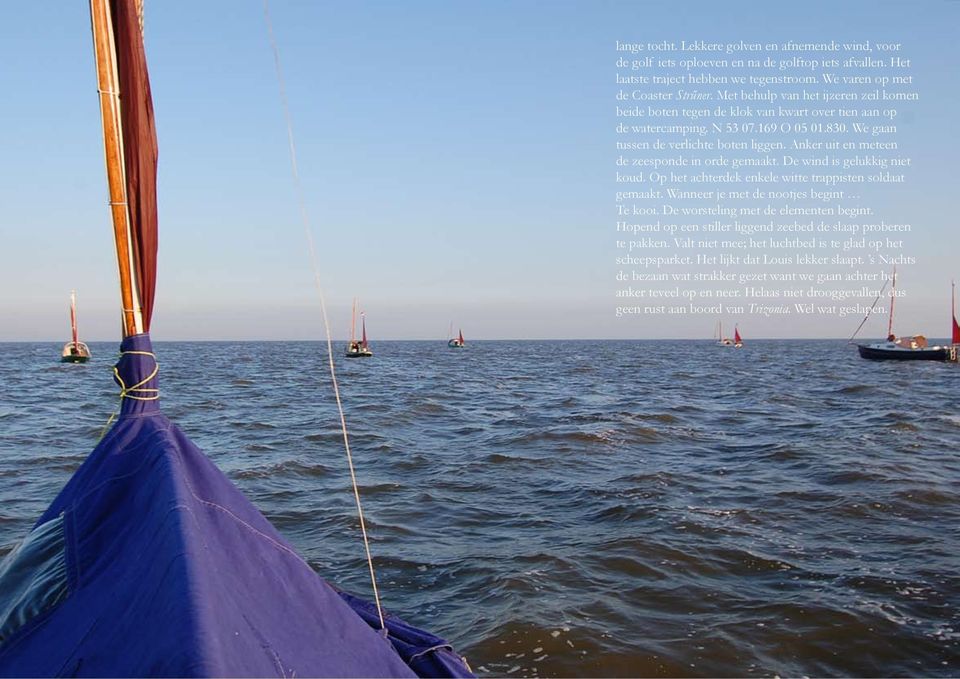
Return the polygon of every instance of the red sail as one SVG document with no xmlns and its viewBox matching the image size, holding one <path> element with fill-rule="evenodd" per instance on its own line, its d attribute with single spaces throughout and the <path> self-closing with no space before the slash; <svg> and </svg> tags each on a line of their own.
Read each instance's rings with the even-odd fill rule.
<svg viewBox="0 0 960 679">
<path fill-rule="evenodd" d="M 740 334 L 739 336 L 738 328 L 735 327 L 735 331 L 734 340 L 736 344 L 742 343 L 742 340 Z"/>
<path fill-rule="evenodd" d="M 75 347 L 78 343 L 78 333 L 76 319 L 75 301 L 72 298 L 71 303 L 70 312 L 71 324 L 72 340 Z"/>
<path fill-rule="evenodd" d="M 157 143 L 151 92 L 142 38 L 140 18 L 137 8 L 138 0 L 111 0 L 110 5 L 116 47 L 120 94 L 120 107 L 123 137 L 123 153 L 128 209 L 132 238 L 134 267 L 142 314 L 144 332 L 149 331 L 155 294 L 157 247 L 157 209 L 156 186 L 157 164 Z"/>
<path fill-rule="evenodd" d="M 955 286 L 952 285 L 952 344 L 960 344 L 960 326 L 958 323 L 956 315 L 955 298 Z"/>
<path fill-rule="evenodd" d="M 459 342 L 462 346 L 464 343 L 464 338 L 462 332 L 462 330 L 459 330 Z"/>
<path fill-rule="evenodd" d="M 362 325 L 362 334 L 361 345 L 365 350 L 367 347 L 367 339 L 365 327 L 365 315 L 361 313 Z"/>
</svg>

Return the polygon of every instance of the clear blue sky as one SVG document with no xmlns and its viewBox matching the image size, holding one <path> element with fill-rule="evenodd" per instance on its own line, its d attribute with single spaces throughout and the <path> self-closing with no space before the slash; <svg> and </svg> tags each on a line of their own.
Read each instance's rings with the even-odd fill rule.
<svg viewBox="0 0 960 679">
<path fill-rule="evenodd" d="M 956 177 L 960 2 L 687 2 L 324 2 L 271 0 L 272 16 L 283 60 L 303 179 L 336 336 L 346 335 L 351 297 L 361 297 L 372 338 L 443 338 L 452 319 L 470 337 L 709 337 L 714 319 L 616 321 L 613 316 L 613 106 L 614 40 L 890 40 L 904 43 L 905 55 L 914 58 L 922 99 L 903 138 L 917 160 L 912 185 L 891 200 L 890 216 L 906 217 L 916 225 L 915 250 L 923 265 L 902 272 L 911 297 L 899 307 L 902 330 L 944 335 L 950 278 L 960 275 L 956 221 Z M 260 0 L 147 1 L 146 37 L 160 141 L 160 269 L 153 333 L 156 339 L 319 339 L 318 307 L 290 175 L 285 129 Z M 0 340 L 67 339 L 69 290 L 78 289 L 83 337 L 93 340 L 118 338 L 118 304 L 86 2 L 21 3 L 8 9 L 0 33 L 0 85 L 4 93 L 0 145 Z M 804 325 L 754 321 L 751 336 L 845 336 L 860 320 L 822 320 Z"/>
</svg>

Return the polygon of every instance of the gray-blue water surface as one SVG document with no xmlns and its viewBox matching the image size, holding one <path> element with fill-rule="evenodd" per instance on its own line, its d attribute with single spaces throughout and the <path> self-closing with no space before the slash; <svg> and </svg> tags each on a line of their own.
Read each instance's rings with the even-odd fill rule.
<svg viewBox="0 0 960 679">
<path fill-rule="evenodd" d="M 706 342 L 490 341 L 450 351 L 443 342 L 377 342 L 373 359 L 336 359 L 381 592 L 386 608 L 450 640 L 480 674 L 542 676 L 960 675 L 960 369 L 956 365 L 868 363 L 842 342 L 756 341 L 737 351 Z M 158 343 L 158 344 L 163 409 L 227 474 L 325 578 L 359 595 L 371 594 L 322 343 Z M 118 399 L 110 370 L 118 346 L 93 342 L 94 361 L 84 366 L 58 364 L 59 344 L 0 344 L 0 555 L 12 549 L 91 450 Z"/>
</svg>

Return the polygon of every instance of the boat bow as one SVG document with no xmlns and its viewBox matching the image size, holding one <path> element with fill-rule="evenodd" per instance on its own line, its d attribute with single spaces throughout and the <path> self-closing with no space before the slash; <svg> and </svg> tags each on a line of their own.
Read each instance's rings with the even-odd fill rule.
<svg viewBox="0 0 960 679">
<path fill-rule="evenodd" d="M 446 642 L 388 615 L 386 635 L 380 629 L 374 606 L 326 584 L 238 489 L 160 410 L 156 363 L 147 334 L 126 337 L 115 373 L 124 397 L 119 418 L 38 521 L 33 533 L 48 531 L 60 538 L 43 544 L 60 569 L 13 563 L 21 578 L 0 578 L 0 643 L 0 676 L 472 676 Z M 34 604 L 12 618 L 3 616 L 10 598 L 27 590 Z M 62 519 L 62 532 L 50 531 L 50 524 Z"/>
</svg>

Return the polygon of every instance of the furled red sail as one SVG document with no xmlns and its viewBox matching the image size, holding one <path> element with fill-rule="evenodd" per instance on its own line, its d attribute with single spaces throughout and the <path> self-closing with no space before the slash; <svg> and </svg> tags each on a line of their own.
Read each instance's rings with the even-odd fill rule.
<svg viewBox="0 0 960 679">
<path fill-rule="evenodd" d="M 155 295 L 158 230 L 156 184 L 158 150 L 151 92 L 141 31 L 137 3 L 124 0 L 110 0 L 110 11 L 113 23 L 120 94 L 120 116 L 122 123 L 123 158 L 133 262 L 143 323 L 142 332 L 149 332 Z"/>
<path fill-rule="evenodd" d="M 735 331 L 734 340 L 736 344 L 742 343 L 742 339 L 739 333 L 738 328 L 735 327 Z"/>
<path fill-rule="evenodd" d="M 367 338 L 365 327 L 365 315 L 361 313 L 362 328 L 362 332 L 361 345 L 365 350 L 368 347 Z"/>
<path fill-rule="evenodd" d="M 462 329 L 459 332 L 459 342 L 462 346 L 463 345 L 465 341 L 463 336 Z"/>
</svg>

